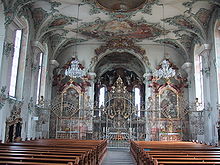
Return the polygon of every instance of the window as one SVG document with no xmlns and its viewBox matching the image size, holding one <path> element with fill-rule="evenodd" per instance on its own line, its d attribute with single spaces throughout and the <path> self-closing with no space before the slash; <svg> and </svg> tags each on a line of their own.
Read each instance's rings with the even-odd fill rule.
<svg viewBox="0 0 220 165">
<path fill-rule="evenodd" d="M 18 72 L 19 62 L 20 50 L 21 46 L 22 30 L 16 30 L 16 34 L 14 44 L 14 50 L 12 62 L 12 68 L 10 81 L 9 94 L 10 96 L 15 97 L 16 93 L 17 78 Z"/>
<path fill-rule="evenodd" d="M 214 34 L 215 42 L 215 47 L 216 61 L 217 75 L 218 91 L 218 104 L 220 104 L 220 21 L 217 21 L 215 28 Z"/>
<path fill-rule="evenodd" d="M 43 53 L 40 53 L 39 64 L 38 78 L 37 85 L 37 96 L 36 99 L 37 97 L 36 103 L 38 104 L 40 99 L 40 95 L 41 91 L 40 93 L 41 87 L 42 76 L 42 72 L 43 68 L 42 70 L 43 66 Z"/>
<path fill-rule="evenodd" d="M 202 64 L 202 56 L 201 56 L 197 54 L 195 54 L 194 58 L 195 80 L 195 84 L 196 98 L 195 102 L 196 106 L 196 109 L 199 110 L 203 110 L 204 106 L 204 102 L 203 89 L 203 81 Z M 199 47 L 195 46 L 195 50 Z"/>
<path fill-rule="evenodd" d="M 105 89 L 107 88 L 103 87 L 101 89 L 100 87 L 99 98 L 99 108 L 102 106 L 104 106 L 105 100 Z"/>
<path fill-rule="evenodd" d="M 140 89 L 136 87 L 134 88 L 135 96 L 135 105 L 138 111 L 137 114 L 140 118 L 140 104 L 141 100 L 140 93 Z"/>
</svg>

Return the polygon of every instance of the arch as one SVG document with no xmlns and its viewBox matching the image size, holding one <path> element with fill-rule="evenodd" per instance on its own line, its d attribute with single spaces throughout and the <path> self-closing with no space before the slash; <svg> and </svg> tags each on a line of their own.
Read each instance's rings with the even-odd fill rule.
<svg viewBox="0 0 220 165">
<path fill-rule="evenodd" d="M 98 56 L 97 57 L 96 62 L 95 60 L 93 64 L 90 68 L 90 70 L 91 70 L 97 74 L 97 76 L 99 76 L 103 74 L 111 68 L 117 68 L 119 65 L 121 68 L 128 69 L 129 69 L 135 72 L 138 76 L 142 78 L 145 72 L 151 72 L 152 70 L 148 61 L 147 56 L 142 56 L 133 52 L 126 50 L 122 52 L 116 51 L 108 51 Z M 100 68 L 100 67 L 103 63 L 106 64 L 105 62 L 106 58 L 108 62 L 108 58 L 109 59 L 113 60 L 117 58 L 123 58 L 123 60 L 127 60 L 128 64 L 127 62 L 126 65 L 122 65 L 122 63 L 114 64 L 114 63 L 110 65 L 105 65 L 105 68 L 101 69 Z M 138 68 L 135 69 L 130 66 L 129 65 L 129 58 L 132 58 L 138 67 Z M 138 72 L 137 71 L 137 70 L 142 70 Z M 115 56 L 115 57 L 112 56 L 116 55 Z M 117 60 L 120 61 L 122 60 Z M 110 60 L 109 62 L 111 63 Z"/>
<path fill-rule="evenodd" d="M 108 55 L 114 53 L 127 53 L 137 58 L 143 66 L 143 67 L 146 73 L 147 71 L 151 72 L 153 70 L 150 65 L 150 64 L 146 55 L 144 56 L 137 53 L 135 53 L 132 51 L 126 50 L 126 49 L 122 51 L 116 50 L 118 49 L 112 49 L 114 50 L 109 50 L 104 53 L 99 55 L 99 56 L 94 57 L 95 60 L 93 62 L 89 69 L 93 72 L 95 72 L 95 70 L 99 62 Z"/>
<path fill-rule="evenodd" d="M 29 23 L 27 19 L 23 16 L 21 17 L 15 16 L 12 23 L 8 26 L 11 26 L 12 31 L 10 31 L 14 34 L 16 30 L 22 30 L 21 39 L 21 46 L 19 49 L 18 66 L 16 80 L 15 94 L 13 97 L 20 99 L 23 97 L 23 92 L 25 78 L 26 64 L 26 60 L 28 55 L 27 53 L 29 41 L 29 31 L 30 33 L 29 27 Z M 12 68 L 10 68 L 8 74 L 11 76 L 12 76 Z M 10 62 L 12 65 L 13 59 L 13 58 L 12 57 Z M 10 38 L 7 38 L 7 40 L 10 40 Z M 11 82 L 11 79 L 10 77 L 10 79 Z M 13 42 L 15 42 L 14 40 Z"/>
</svg>

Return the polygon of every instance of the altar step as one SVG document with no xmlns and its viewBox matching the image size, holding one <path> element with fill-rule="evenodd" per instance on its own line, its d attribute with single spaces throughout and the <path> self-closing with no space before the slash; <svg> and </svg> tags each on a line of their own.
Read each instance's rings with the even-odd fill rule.
<svg viewBox="0 0 220 165">
<path fill-rule="evenodd" d="M 102 165 L 136 165 L 136 164 L 128 148 L 108 148 L 107 154 L 106 155 L 102 163 Z"/>
</svg>

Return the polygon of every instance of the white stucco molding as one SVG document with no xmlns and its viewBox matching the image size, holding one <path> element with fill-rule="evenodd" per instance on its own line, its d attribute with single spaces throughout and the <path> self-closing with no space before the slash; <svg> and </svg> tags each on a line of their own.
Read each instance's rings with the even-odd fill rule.
<svg viewBox="0 0 220 165">
<path fill-rule="evenodd" d="M 193 64 L 190 62 L 185 62 L 181 67 L 189 76 L 192 70 Z"/>
<path fill-rule="evenodd" d="M 38 53 L 37 54 L 41 52 L 46 52 L 46 50 L 44 46 L 43 46 L 41 42 L 37 41 L 33 41 L 31 44 L 32 48 L 33 46 L 34 53 Z"/>
<path fill-rule="evenodd" d="M 148 72 L 146 73 L 142 76 L 146 79 L 148 79 L 151 75 L 152 77 L 152 73 Z"/>
<path fill-rule="evenodd" d="M 148 83 L 149 78 L 153 75 L 152 74 L 151 72 L 146 72 L 143 76 L 145 85 L 147 83 Z"/>
<path fill-rule="evenodd" d="M 49 71 L 50 75 L 49 73 L 50 80 L 50 84 L 53 80 L 53 73 L 54 69 L 58 67 L 59 65 L 59 63 L 55 60 L 50 60 L 49 65 L 50 63 L 50 73 Z"/>
<path fill-rule="evenodd" d="M 58 64 L 57 60 L 50 60 L 50 64 L 53 69 L 54 66 L 54 68 L 59 66 L 59 62 Z"/>
<path fill-rule="evenodd" d="M 200 46 L 200 47 L 195 53 L 201 56 L 205 56 L 210 54 L 209 53 L 211 49 L 211 44 L 204 44 Z"/>
</svg>

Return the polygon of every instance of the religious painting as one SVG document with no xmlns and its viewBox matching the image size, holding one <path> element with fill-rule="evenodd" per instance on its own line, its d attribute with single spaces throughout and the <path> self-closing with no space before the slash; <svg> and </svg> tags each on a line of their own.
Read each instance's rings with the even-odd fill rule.
<svg viewBox="0 0 220 165">
<path fill-rule="evenodd" d="M 157 37 L 161 35 L 163 31 L 167 33 L 159 24 L 148 23 L 142 20 L 136 22 L 128 20 L 124 21 L 113 20 L 109 21 L 98 20 L 93 23 L 94 22 L 86 23 L 80 27 L 80 30 L 82 34 L 93 38 L 105 39 L 109 37 L 113 37 L 115 38 L 122 37 L 126 37 L 132 39 L 152 39 Z"/>
<path fill-rule="evenodd" d="M 178 118 L 178 108 L 177 110 L 178 104 L 178 97 L 176 93 L 169 89 L 165 90 L 160 94 L 160 106 L 161 114 L 161 118 Z"/>
<path fill-rule="evenodd" d="M 76 88 L 71 87 L 64 90 L 64 92 L 62 94 L 63 98 L 61 99 L 63 99 L 61 108 L 62 114 L 62 116 L 68 117 L 74 115 L 72 114 L 76 113 L 76 112 L 79 107 L 80 98 L 79 100 L 79 94 Z"/>
</svg>

